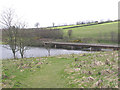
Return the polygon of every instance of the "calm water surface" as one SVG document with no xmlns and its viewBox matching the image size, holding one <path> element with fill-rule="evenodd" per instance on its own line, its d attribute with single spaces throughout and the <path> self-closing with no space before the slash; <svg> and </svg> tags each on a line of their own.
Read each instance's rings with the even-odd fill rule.
<svg viewBox="0 0 120 90">
<path fill-rule="evenodd" d="M 39 57 L 48 56 L 48 52 L 45 48 L 41 47 L 28 47 L 29 49 L 25 51 L 24 57 L 28 57 L 26 58 L 33 57 Z M 76 54 L 85 53 L 90 53 L 88 51 L 74 50 L 59 49 L 51 49 L 50 52 L 51 56 L 57 55 L 68 54 L 74 54 L 72 53 Z M 0 45 L 0 50 L 1 50 L 0 54 L 1 52 L 0 56 L 1 54 L 0 59 L 8 59 L 13 58 L 13 56 L 12 51 L 8 49 L 10 47 L 6 45 Z M 18 58 L 20 58 L 20 55 L 18 51 L 16 54 L 17 59 Z"/>
</svg>

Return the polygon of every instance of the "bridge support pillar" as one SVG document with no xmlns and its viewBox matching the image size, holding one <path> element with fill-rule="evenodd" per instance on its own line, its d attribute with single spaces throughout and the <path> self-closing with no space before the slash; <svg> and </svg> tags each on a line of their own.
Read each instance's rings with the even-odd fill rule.
<svg viewBox="0 0 120 90">
<path fill-rule="evenodd" d="M 101 48 L 93 47 L 92 48 L 91 46 L 90 51 L 101 51 Z"/>
<path fill-rule="evenodd" d="M 72 51 L 74 48 L 74 46 L 71 46 Z"/>
<path fill-rule="evenodd" d="M 55 49 L 57 46 L 58 45 L 54 45 Z"/>
<path fill-rule="evenodd" d="M 114 51 L 119 50 L 118 48 L 115 48 L 113 49 Z"/>
</svg>

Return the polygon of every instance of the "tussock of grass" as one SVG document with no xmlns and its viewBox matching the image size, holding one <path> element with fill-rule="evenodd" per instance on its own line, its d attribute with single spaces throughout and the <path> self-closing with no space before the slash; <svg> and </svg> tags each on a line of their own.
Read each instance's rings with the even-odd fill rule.
<svg viewBox="0 0 120 90">
<path fill-rule="evenodd" d="M 33 58 L 15 59 L 17 60 L 11 59 L 7 60 L 3 60 L 2 64 L 3 64 L 2 70 L 3 68 L 2 79 L 2 84 L 3 88 L 106 88 L 110 87 L 114 88 L 118 88 L 118 53 L 117 51 L 113 51 L 111 52 L 106 52 L 88 53 L 82 54 L 60 55 L 51 57 Z"/>
<path fill-rule="evenodd" d="M 68 65 L 64 71 L 65 71 L 66 75 L 65 77 L 67 78 L 69 88 L 70 87 L 87 88 L 118 88 L 118 75 L 117 77 L 118 73 L 118 52 L 102 52 L 104 53 L 88 54 L 84 54 L 81 56 L 77 56 L 78 60 L 79 61 L 75 61 Z"/>
<path fill-rule="evenodd" d="M 19 82 L 31 74 L 35 72 L 41 68 L 42 68 L 43 65 L 47 63 L 46 60 L 46 58 L 23 58 L 25 59 L 12 60 L 14 59 L 4 60 L 3 63 L 3 69 L 2 67 L 3 71 L 2 76 L 3 88 L 5 87 L 10 88 L 15 87 L 19 87 L 21 83 Z"/>
</svg>

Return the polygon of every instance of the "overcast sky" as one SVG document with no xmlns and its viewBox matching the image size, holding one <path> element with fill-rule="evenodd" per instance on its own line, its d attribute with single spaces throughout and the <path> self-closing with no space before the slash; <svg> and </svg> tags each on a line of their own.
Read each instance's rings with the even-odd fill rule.
<svg viewBox="0 0 120 90">
<path fill-rule="evenodd" d="M 71 24 L 74 23 L 74 24 L 78 21 L 99 20 L 106 20 L 111 19 L 109 20 L 114 20 L 118 18 L 118 1 L 120 0 L 0 0 L 0 13 L 4 10 L 8 8 L 12 8 L 15 9 L 15 12 L 19 18 L 28 23 L 28 27 L 34 27 L 34 24 L 37 22 L 39 22 L 41 27 L 48 26 L 52 26 L 52 24 L 54 21 L 55 25 L 67 24 Z"/>
</svg>

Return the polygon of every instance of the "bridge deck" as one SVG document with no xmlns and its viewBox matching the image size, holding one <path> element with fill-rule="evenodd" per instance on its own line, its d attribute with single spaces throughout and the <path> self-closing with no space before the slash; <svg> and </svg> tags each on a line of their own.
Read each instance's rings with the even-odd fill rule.
<svg viewBox="0 0 120 90">
<path fill-rule="evenodd" d="M 116 45 L 109 45 L 97 44 L 93 44 L 79 43 L 75 43 L 61 42 L 51 42 L 51 43 L 51 44 L 56 45 L 62 45 L 75 46 L 87 47 L 87 48 L 91 47 L 96 48 L 107 48 L 116 49 L 120 49 L 120 46 Z M 46 43 L 44 44 L 49 44 L 50 42 L 44 42 Z"/>
</svg>

